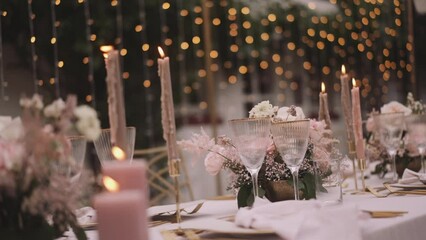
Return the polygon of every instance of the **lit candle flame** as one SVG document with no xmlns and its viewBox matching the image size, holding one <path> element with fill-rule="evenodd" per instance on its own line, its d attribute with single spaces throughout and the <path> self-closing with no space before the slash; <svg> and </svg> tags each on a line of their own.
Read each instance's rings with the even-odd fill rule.
<svg viewBox="0 0 426 240">
<path fill-rule="evenodd" d="M 321 92 L 324 93 L 325 93 L 325 85 L 323 81 L 321 84 Z"/>
<path fill-rule="evenodd" d="M 111 150 L 111 151 L 113 155 L 117 160 L 122 161 L 126 159 L 126 154 L 121 148 L 117 146 L 113 146 Z"/>
<path fill-rule="evenodd" d="M 342 65 L 341 69 L 341 73 L 344 74 L 346 74 L 346 69 L 344 65 Z"/>
<path fill-rule="evenodd" d="M 119 185 L 117 181 L 116 181 L 112 178 L 108 176 L 104 176 L 103 179 L 103 184 L 106 189 L 110 192 L 118 192 L 119 190 Z"/>
<path fill-rule="evenodd" d="M 108 52 L 112 51 L 115 48 L 111 45 L 104 45 L 100 47 L 100 51 L 103 52 L 103 55 L 106 60 L 108 57 Z"/>
<path fill-rule="evenodd" d="M 352 83 L 353 87 L 357 87 L 357 86 L 355 78 L 352 78 Z"/>
<path fill-rule="evenodd" d="M 159 45 L 158 47 L 158 51 L 160 55 L 161 58 L 164 58 L 165 56 L 165 54 L 163 50 Z"/>
</svg>

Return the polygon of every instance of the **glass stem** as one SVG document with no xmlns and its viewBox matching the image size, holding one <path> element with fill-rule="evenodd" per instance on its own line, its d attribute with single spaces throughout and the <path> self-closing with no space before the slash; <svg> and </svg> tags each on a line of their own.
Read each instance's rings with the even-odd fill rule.
<svg viewBox="0 0 426 240">
<path fill-rule="evenodd" d="M 298 180 L 298 173 L 299 167 L 293 167 L 291 168 L 293 179 L 294 194 L 295 200 L 299 200 L 299 194 L 298 185 L 299 187 Z"/>
<path fill-rule="evenodd" d="M 420 155 L 420 159 L 422 171 L 424 173 L 426 173 L 426 168 L 424 160 L 424 156 L 425 148 L 423 146 L 419 146 L 418 149 Z"/>
<path fill-rule="evenodd" d="M 396 170 L 396 151 L 392 151 L 388 154 L 391 156 L 392 172 L 392 182 L 394 183 L 398 181 L 398 176 Z"/>
<path fill-rule="evenodd" d="M 251 175 L 253 184 L 252 183 L 253 187 L 253 190 L 254 198 L 258 197 L 258 173 L 259 169 L 253 169 L 255 170 L 250 170 Z"/>
</svg>

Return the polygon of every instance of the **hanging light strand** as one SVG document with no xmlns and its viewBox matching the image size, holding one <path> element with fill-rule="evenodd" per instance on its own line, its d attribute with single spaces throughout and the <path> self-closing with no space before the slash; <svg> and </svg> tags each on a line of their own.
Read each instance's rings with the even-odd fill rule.
<svg viewBox="0 0 426 240">
<path fill-rule="evenodd" d="M 2 21 L 1 17 L 6 16 L 7 12 L 3 11 L 0 10 L 0 84 L 1 84 L 0 89 L 0 95 L 2 100 L 6 101 L 8 100 L 5 89 L 7 85 L 7 82 L 5 81 L 4 74 L 4 66 L 3 49 L 2 30 Z"/>
<path fill-rule="evenodd" d="M 116 36 L 115 43 L 117 46 L 118 50 L 120 54 L 120 65 L 121 67 L 120 69 L 121 71 L 120 75 L 121 77 L 124 70 L 124 61 L 122 52 L 123 48 L 123 21 L 122 8 L 122 4 L 121 0 L 112 0 L 111 4 L 116 10 Z"/>
<path fill-rule="evenodd" d="M 186 51 L 189 46 L 185 41 L 185 23 L 184 25 L 185 18 L 178 13 L 183 10 L 183 0 L 177 0 L 177 13 L 179 34 L 178 35 L 178 55 L 179 71 L 180 75 L 179 80 L 179 85 L 180 83 L 179 89 L 182 90 L 178 93 L 182 96 L 182 103 L 180 108 L 183 118 L 183 124 L 186 124 L 187 119 L 186 117 L 186 113 L 188 106 L 188 99 L 187 94 L 184 93 L 184 90 L 187 83 L 186 66 Z"/>
<path fill-rule="evenodd" d="M 32 0 L 28 0 L 28 20 L 30 35 L 30 40 L 31 60 L 32 72 L 32 76 L 34 87 L 34 92 L 38 94 L 39 89 L 39 85 L 37 77 L 37 58 L 35 46 L 36 42 L 36 38 L 34 30 L 34 25 L 33 20 L 34 22 L 35 15 L 32 10 Z"/>
<path fill-rule="evenodd" d="M 149 45 L 147 40 L 146 27 L 146 11 L 145 0 L 138 0 L 139 15 L 138 13 L 139 21 L 140 33 L 142 53 L 142 62 L 143 60 L 142 69 L 142 75 L 143 83 L 145 87 L 145 94 L 146 100 L 145 98 L 146 120 L 146 124 L 147 126 L 145 135 L 146 134 L 149 140 L 148 143 L 150 144 L 154 142 L 154 133 L 152 129 L 154 129 L 153 113 L 152 109 L 152 105 L 153 97 L 151 86 L 149 69 L 147 66 Z"/>
<path fill-rule="evenodd" d="M 88 63 L 88 81 L 90 85 L 90 102 L 92 107 L 96 109 L 96 95 L 94 79 L 94 73 L 93 52 L 93 48 L 91 38 L 92 33 L 91 30 L 92 21 L 90 11 L 90 5 L 89 0 L 83 0 L 84 5 L 85 27 L 86 37 L 86 41 L 88 48 L 88 54 L 87 59 L 88 57 L 87 65 Z M 88 100 L 87 98 L 86 101 Z"/>
<path fill-rule="evenodd" d="M 55 88 L 55 95 L 58 99 L 60 96 L 60 84 L 59 80 L 58 53 L 57 34 L 57 30 L 56 21 L 57 23 L 56 16 L 56 11 L 55 7 L 58 1 L 58 6 L 60 3 L 60 1 L 56 0 L 51 0 L 51 13 L 52 31 L 52 35 L 51 42 L 53 49 L 54 70 L 54 74 L 53 81 L 51 80 L 50 84 L 54 84 Z"/>
</svg>

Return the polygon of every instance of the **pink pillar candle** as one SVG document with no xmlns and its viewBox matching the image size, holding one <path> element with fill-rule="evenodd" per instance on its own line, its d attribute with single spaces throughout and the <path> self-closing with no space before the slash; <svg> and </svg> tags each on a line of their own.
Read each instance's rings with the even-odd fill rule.
<svg viewBox="0 0 426 240">
<path fill-rule="evenodd" d="M 112 161 L 103 163 L 102 167 L 102 171 L 104 176 L 108 176 L 112 178 L 117 181 L 120 186 L 120 190 L 136 190 L 140 191 L 145 198 L 143 200 L 145 205 L 149 198 L 148 192 L 148 188 L 146 172 L 146 166 L 143 161 L 133 160 L 131 163 L 127 161 Z"/>
<path fill-rule="evenodd" d="M 139 191 L 127 190 L 128 191 L 123 191 L 111 193 L 108 192 L 99 194 L 94 198 L 94 206 L 97 211 L 98 228 L 100 240 L 144 240 L 148 239 L 146 205 L 141 204 L 142 200 L 144 197 Z"/>
<path fill-rule="evenodd" d="M 360 98 L 359 89 L 356 85 L 356 83 L 354 79 L 352 80 L 353 86 L 353 87 L 351 91 L 352 99 L 352 108 L 353 126 L 353 130 L 356 149 L 357 158 L 360 159 L 365 159 L 365 152 L 363 135 L 362 126 L 362 120 L 361 111 Z"/>
<path fill-rule="evenodd" d="M 174 110 L 173 96 L 170 71 L 169 58 L 165 56 L 163 50 L 159 47 L 158 49 L 161 56 L 158 60 L 158 72 L 161 82 L 161 101 L 162 117 L 163 137 L 167 144 L 168 155 L 169 173 L 173 176 L 171 169 L 176 161 L 180 161 L 179 158 L 176 140 L 176 130 Z"/>
<path fill-rule="evenodd" d="M 106 81 L 107 85 L 108 99 L 108 108 L 109 120 L 111 131 L 111 141 L 112 145 L 118 147 L 125 152 L 126 146 L 127 146 L 126 129 L 125 105 L 124 101 L 122 81 L 119 60 L 119 54 L 117 50 L 113 50 L 112 47 L 106 49 L 105 58 L 105 63 L 107 74 Z"/>
</svg>

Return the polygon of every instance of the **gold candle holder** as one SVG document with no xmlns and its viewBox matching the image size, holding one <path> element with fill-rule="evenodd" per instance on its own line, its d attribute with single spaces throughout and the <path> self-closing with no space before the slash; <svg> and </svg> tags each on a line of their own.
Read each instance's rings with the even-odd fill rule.
<svg viewBox="0 0 426 240">
<path fill-rule="evenodd" d="M 354 141 L 350 140 L 348 142 L 349 152 L 349 156 L 352 161 L 353 168 L 354 178 L 355 191 L 357 192 L 358 190 L 358 186 L 357 177 L 355 161 L 356 150 Z"/>
<path fill-rule="evenodd" d="M 176 177 L 180 176 L 180 164 L 181 160 L 178 158 L 176 159 L 171 159 L 168 164 L 169 174 L 172 177 Z"/>
<path fill-rule="evenodd" d="M 173 179 L 174 183 L 175 190 L 176 204 L 176 221 L 178 224 L 181 222 L 180 207 L 180 186 L 179 182 L 180 170 L 180 166 L 181 160 L 178 158 L 174 159 L 171 159 L 168 164 L 169 174 Z M 180 226 L 179 224 L 179 228 L 180 230 Z"/>
<path fill-rule="evenodd" d="M 358 164 L 360 169 L 362 182 L 362 191 L 365 192 L 366 187 L 365 182 L 364 173 L 366 166 L 366 159 L 360 158 L 362 159 L 358 159 Z"/>
</svg>

